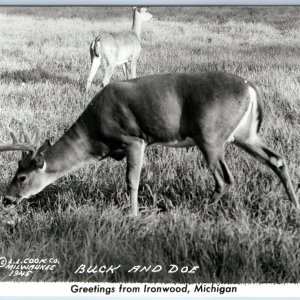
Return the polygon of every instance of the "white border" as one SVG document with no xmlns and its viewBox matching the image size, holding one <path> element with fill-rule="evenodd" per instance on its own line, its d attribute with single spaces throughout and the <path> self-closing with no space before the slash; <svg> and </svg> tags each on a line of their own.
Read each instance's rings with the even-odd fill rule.
<svg viewBox="0 0 300 300">
<path fill-rule="evenodd" d="M 169 292 L 153 292 L 143 293 L 144 286 L 157 289 L 158 287 L 181 288 L 185 287 L 187 284 L 133 283 L 107 283 L 95 282 L 91 283 L 79 282 L 69 282 L 65 283 L 61 282 L 54 283 L 38 282 L 1 282 L 1 296 L 17 297 L 22 296 L 39 297 L 43 296 L 52 297 L 62 296 L 83 297 L 97 297 L 124 296 L 137 297 L 144 296 L 151 297 L 164 296 L 181 297 L 185 296 L 192 297 L 209 297 L 207 298 L 220 297 L 224 298 L 229 297 L 300 297 L 300 284 L 218 284 L 214 284 L 215 287 L 236 287 L 238 292 L 221 294 L 218 292 L 195 292 L 196 284 L 188 284 L 189 293 Z M 73 293 L 70 288 L 74 285 L 85 288 L 93 288 L 96 286 L 113 289 L 116 291 L 108 295 L 104 293 L 87 292 Z M 139 287 L 141 291 L 135 293 L 119 292 L 120 285 L 127 288 Z M 211 287 L 212 283 L 208 283 L 204 286 Z M 198 287 L 202 284 L 199 282 Z"/>
<path fill-rule="evenodd" d="M 300 5 L 300 0 L 237 0 L 0 0 L 0 5 L 19 6 L 17 5 L 26 6 L 50 6 L 48 5 L 57 6 L 73 6 L 71 5 L 86 6 L 92 5 L 99 6 L 105 6 L 112 5 L 121 6 L 119 5 L 126 6 L 138 5 L 161 6 L 170 5 L 175 6 L 206 5 L 286 5 Z"/>
<path fill-rule="evenodd" d="M 154 296 L 191 297 L 202 297 L 211 298 L 220 297 L 225 298 L 230 297 L 234 298 L 243 297 L 297 297 L 293 299 L 300 299 L 300 284 L 228 284 L 230 285 L 220 284 L 221 287 L 232 286 L 237 287 L 237 292 L 224 294 L 214 293 L 205 293 L 193 292 L 195 288 L 196 284 L 189 284 L 188 287 L 191 292 L 187 295 L 186 293 L 119 293 L 118 290 L 121 283 L 102 283 L 96 282 L 92 283 L 74 282 L 59 282 L 55 283 L 35 282 L 0 282 L 0 299 L 3 297 L 38 297 L 42 296 L 47 297 L 57 297 L 61 296 L 66 297 L 98 297 L 125 296 L 136 297 L 145 296 L 149 297 Z M 40 5 L 68 5 L 66 6 L 75 5 L 132 5 L 136 4 L 145 5 L 173 5 L 175 6 L 182 5 L 186 6 L 191 5 L 300 5 L 300 0 L 265 0 L 261 1 L 257 0 L 248 0 L 244 1 L 234 0 L 186 0 L 150 0 L 144 1 L 128 0 L 90 0 L 86 1 L 82 0 L 51 0 L 0 0 L 0 5 Z M 93 287 L 96 285 L 103 287 L 114 287 L 116 292 L 109 295 L 94 293 L 72 293 L 71 290 L 72 285 L 77 285 L 83 287 Z M 184 286 L 184 284 L 146 284 L 150 287 L 173 287 Z M 142 291 L 145 284 L 137 283 L 122 283 L 128 287 L 139 287 Z"/>
</svg>

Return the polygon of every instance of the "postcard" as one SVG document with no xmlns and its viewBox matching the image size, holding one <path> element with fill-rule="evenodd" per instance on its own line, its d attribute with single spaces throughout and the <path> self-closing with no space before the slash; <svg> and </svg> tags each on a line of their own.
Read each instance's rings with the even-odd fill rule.
<svg viewBox="0 0 300 300">
<path fill-rule="evenodd" d="M 158 297 L 183 296 L 195 297 L 298 296 L 300 289 L 300 207 L 299 201 L 300 67 L 300 6 L 0 6 L 0 13 L 0 140 L 1 189 L 0 213 L 0 296 L 154 296 Z"/>
</svg>

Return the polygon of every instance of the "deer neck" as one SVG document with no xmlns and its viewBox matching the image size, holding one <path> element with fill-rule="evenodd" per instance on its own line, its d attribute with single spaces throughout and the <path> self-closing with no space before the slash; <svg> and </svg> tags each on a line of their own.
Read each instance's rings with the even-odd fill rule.
<svg viewBox="0 0 300 300">
<path fill-rule="evenodd" d="M 142 19 L 139 13 L 135 11 L 133 19 L 132 31 L 136 34 L 139 39 L 140 39 L 141 30 L 142 20 Z"/>
<path fill-rule="evenodd" d="M 45 171 L 49 176 L 52 181 L 56 180 L 69 172 L 80 167 L 80 165 L 89 160 L 93 157 L 91 154 L 91 147 L 85 128 L 76 123 L 53 145 L 44 152 L 44 157 L 46 165 Z"/>
</svg>

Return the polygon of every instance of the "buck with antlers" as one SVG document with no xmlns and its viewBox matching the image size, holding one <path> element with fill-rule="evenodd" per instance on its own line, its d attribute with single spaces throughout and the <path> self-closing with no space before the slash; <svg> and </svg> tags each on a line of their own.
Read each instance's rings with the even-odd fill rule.
<svg viewBox="0 0 300 300">
<path fill-rule="evenodd" d="M 215 180 L 214 200 L 220 199 L 225 191 L 225 187 L 233 182 L 233 178 L 224 159 L 223 149 L 226 142 L 232 142 L 271 168 L 282 181 L 289 199 L 299 208 L 299 204 L 288 171 L 285 159 L 263 144 L 258 136 L 262 120 L 262 103 L 256 88 L 250 83 L 239 77 L 220 72 L 209 72 L 198 74 L 174 74 L 154 75 L 108 85 L 99 93 L 94 98 L 71 128 L 52 146 L 46 141 L 41 148 L 31 147 L 28 143 L 18 144 L 14 136 L 14 145 L 2 145 L 0 151 L 22 149 L 29 154 L 24 156 L 3 200 L 4 205 L 18 202 L 39 192 L 52 182 L 90 159 L 102 159 L 109 157 L 119 160 L 127 157 L 127 182 L 134 215 L 138 214 L 138 189 L 145 147 L 155 144 L 177 147 L 198 146 L 205 158 Z"/>
<path fill-rule="evenodd" d="M 95 75 L 102 61 L 104 66 L 105 74 L 101 86 L 103 87 L 108 84 L 116 66 L 122 65 L 125 78 L 129 80 L 129 64 L 131 64 L 131 78 L 136 78 L 136 68 L 137 60 L 140 56 L 141 48 L 140 38 L 142 22 L 150 20 L 154 17 L 149 13 L 146 8 L 141 8 L 133 7 L 133 21 L 132 30 L 127 32 L 111 33 L 104 33 L 100 35 L 91 43 L 90 48 L 91 63 L 92 64 L 89 76 L 87 81 L 86 90 L 88 90 Z"/>
</svg>

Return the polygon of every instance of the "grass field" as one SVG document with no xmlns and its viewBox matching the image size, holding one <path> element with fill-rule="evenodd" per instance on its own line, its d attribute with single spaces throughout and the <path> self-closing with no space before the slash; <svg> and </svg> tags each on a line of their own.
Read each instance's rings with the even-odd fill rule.
<svg viewBox="0 0 300 300">
<path fill-rule="evenodd" d="M 191 150 L 154 147 L 147 149 L 139 196 L 141 215 L 135 219 L 130 217 L 125 184 L 125 162 L 107 160 L 89 165 L 65 177 L 36 196 L 34 201 L 20 206 L 21 220 L 13 230 L 4 224 L 0 225 L 0 256 L 14 258 L 58 258 L 61 264 L 52 272 L 36 272 L 28 277 L 9 277 L 7 270 L 0 268 L 0 280 L 41 281 L 123 281 L 156 282 L 229 282 L 233 283 L 256 282 L 300 282 L 300 214 L 288 200 L 283 188 L 274 174 L 239 149 L 228 145 L 225 157 L 236 181 L 219 203 L 213 204 L 210 198 L 214 183 L 200 153 L 195 149 Z M 267 144 L 286 156 L 295 185 L 300 181 L 299 157 L 300 107 L 300 7 L 245 8 L 233 7 L 165 8 L 150 8 L 156 19 L 144 26 L 142 34 L 143 51 L 137 69 L 138 76 L 179 71 L 198 72 L 213 70 L 225 71 L 242 76 L 258 85 L 263 95 L 265 110 L 261 134 Z M 85 93 L 84 89 L 90 66 L 89 43 L 101 31 L 121 31 L 131 27 L 131 8 L 7 8 L 1 7 L 0 12 L 0 129 L 2 140 L 8 141 L 7 127 L 17 130 L 17 121 L 23 121 L 31 131 L 37 124 L 45 137 L 55 141 L 76 119 L 99 88 L 102 72 L 98 73 L 89 93 Z M 139 273 L 133 274 L 126 272 L 134 265 L 158 265 L 162 265 L 165 270 L 169 264 L 200 267 L 196 274 Z M 3 194 L 17 167 L 18 153 L 4 153 L 0 155 L 1 189 Z M 73 274 L 80 264 L 93 265 L 122 265 L 121 270 L 114 274 Z M 122 71 L 119 67 L 112 80 L 123 80 Z"/>
</svg>

